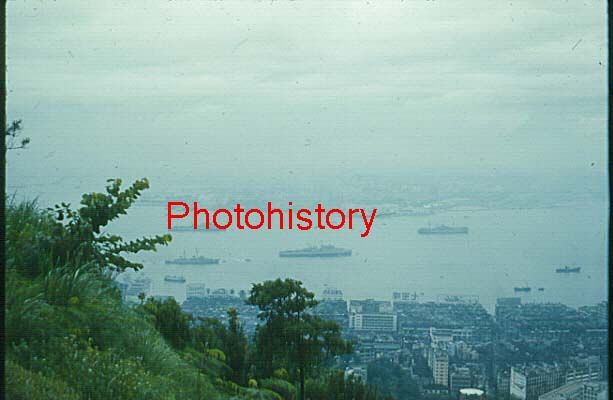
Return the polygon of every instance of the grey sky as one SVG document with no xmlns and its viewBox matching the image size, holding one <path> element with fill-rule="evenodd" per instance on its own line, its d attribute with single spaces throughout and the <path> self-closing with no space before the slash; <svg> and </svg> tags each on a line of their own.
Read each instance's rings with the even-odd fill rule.
<svg viewBox="0 0 613 400">
<path fill-rule="evenodd" d="M 284 170 L 307 171 L 314 167 L 341 169 L 390 168 L 417 170 L 421 168 L 516 169 L 540 172 L 567 170 L 583 173 L 606 171 L 606 1 L 425 1 L 146 1 L 10 1 L 8 7 L 8 40 L 9 118 L 24 120 L 25 134 L 33 138 L 30 150 L 10 155 L 9 175 L 144 176 L 175 174 L 188 167 L 191 174 L 253 174 Z"/>
</svg>

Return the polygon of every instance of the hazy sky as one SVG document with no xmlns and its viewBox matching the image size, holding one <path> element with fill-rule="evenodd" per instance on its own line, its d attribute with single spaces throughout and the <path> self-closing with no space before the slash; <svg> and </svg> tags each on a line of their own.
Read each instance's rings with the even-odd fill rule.
<svg viewBox="0 0 613 400">
<path fill-rule="evenodd" d="M 9 119 L 24 119 L 25 134 L 33 139 L 30 149 L 9 155 L 9 176 L 143 176 L 261 174 L 290 170 L 304 173 L 318 166 L 335 171 L 370 168 L 517 169 L 541 172 L 572 170 L 579 173 L 606 172 L 606 1 L 478 1 L 474 0 L 336 1 L 42 1 L 8 1 L 8 52 Z"/>
</svg>

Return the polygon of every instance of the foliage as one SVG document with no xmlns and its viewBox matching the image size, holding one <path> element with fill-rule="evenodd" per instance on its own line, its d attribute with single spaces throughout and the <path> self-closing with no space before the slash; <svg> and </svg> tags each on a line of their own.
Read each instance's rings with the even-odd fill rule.
<svg viewBox="0 0 613 400">
<path fill-rule="evenodd" d="M 340 327 L 334 321 L 327 321 L 308 313 L 310 309 L 317 305 L 314 294 L 303 287 L 300 281 L 290 279 L 267 281 L 261 284 L 254 284 L 246 303 L 258 306 L 260 310 L 258 317 L 264 321 L 264 325 L 258 327 L 256 335 L 256 343 L 257 351 L 263 361 L 260 365 L 260 376 L 271 376 L 275 366 L 283 367 L 290 371 L 290 375 L 300 383 L 300 400 L 305 398 L 304 388 L 306 377 L 327 358 L 350 351 L 350 346 L 340 337 Z"/>
<path fill-rule="evenodd" d="M 30 142 L 30 138 L 28 137 L 23 138 L 19 139 L 20 133 L 22 130 L 22 120 L 14 120 L 10 125 L 5 128 L 5 136 L 6 150 L 11 150 L 22 149 L 26 147 Z"/>
<path fill-rule="evenodd" d="M 160 399 L 184 399 L 217 398 L 216 390 L 208 377 L 170 348 L 152 323 L 142 314 L 122 303 L 108 270 L 125 264 L 116 262 L 121 253 L 152 249 L 155 243 L 162 244 L 167 242 L 166 238 L 125 243 L 121 238 L 93 231 L 126 210 L 141 189 L 148 185 L 145 181 L 138 182 L 125 192 L 119 190 L 120 181 L 113 181 L 104 200 L 86 205 L 88 197 L 84 196 L 83 207 L 77 212 L 68 211 L 68 205 L 62 206 L 65 213 L 40 210 L 33 201 L 9 205 L 6 211 L 7 223 L 7 244 L 5 322 L 6 328 L 7 380 L 18 386 L 11 389 L 12 398 Z M 91 212 L 96 208 L 103 208 L 105 212 Z M 117 246 L 108 246 L 109 239 Z"/>
<path fill-rule="evenodd" d="M 260 382 L 260 387 L 268 389 L 273 391 L 279 394 L 285 400 L 294 400 L 296 397 L 296 387 L 289 382 L 285 380 L 276 378 L 271 378 L 267 379 L 262 379 Z"/>
<path fill-rule="evenodd" d="M 6 384 L 6 390 L 5 395 L 12 400 L 79 400 L 79 395 L 64 382 L 56 379 L 49 378 L 40 373 L 30 371 L 25 369 L 15 362 L 10 360 L 5 360 Z"/>
<path fill-rule="evenodd" d="M 227 358 L 227 362 L 229 369 L 228 379 L 239 384 L 245 384 L 247 371 L 246 359 L 248 343 L 244 331 L 244 329 L 238 318 L 238 311 L 234 308 L 230 308 L 227 312 L 229 318 L 227 329 L 222 330 L 222 345 Z"/>
<path fill-rule="evenodd" d="M 342 371 L 335 370 L 331 370 L 316 379 L 309 379 L 306 383 L 306 397 L 312 400 L 375 400 L 383 398 L 377 392 L 375 388 L 367 386 L 356 378 L 351 376 L 346 379 Z M 391 399 L 391 397 L 383 397 L 386 399 Z"/>
<path fill-rule="evenodd" d="M 130 261 L 123 257 L 123 253 L 137 253 L 141 251 L 155 251 L 158 245 L 167 245 L 172 237 L 167 234 L 125 242 L 120 236 L 101 232 L 101 228 L 125 213 L 145 189 L 150 187 L 147 179 L 138 180 L 127 189 L 121 190 L 121 179 L 110 179 L 105 193 L 90 193 L 82 196 L 81 207 L 77 210 L 71 209 L 70 204 L 62 203 L 44 212 L 37 210 L 35 203 L 31 202 L 13 206 L 7 216 L 7 264 L 17 269 L 27 277 L 34 278 L 57 267 L 76 267 L 87 263 L 96 268 L 100 273 L 119 272 L 129 269 L 137 270 L 142 268 L 142 264 Z"/>
<path fill-rule="evenodd" d="M 412 378 L 410 374 L 402 369 L 397 365 L 389 361 L 383 360 L 378 360 L 368 365 L 367 374 L 369 384 L 378 388 L 380 392 L 390 395 L 399 400 L 406 400 L 404 399 L 417 400 L 421 397 L 417 384 Z"/>
<path fill-rule="evenodd" d="M 324 361 L 351 349 L 341 338 L 338 324 L 312 316 L 309 311 L 316 303 L 314 296 L 297 281 L 270 281 L 255 285 L 248 301 L 260 308 L 262 322 L 253 344 L 248 341 L 236 310 L 228 310 L 228 324 L 212 318 L 196 318 L 183 312 L 175 300 L 141 299 L 141 304 L 132 307 L 122 303 L 120 294 L 113 281 L 113 274 L 129 268 L 138 270 L 142 265 L 126 260 L 123 255 L 143 251 L 154 251 L 157 245 L 167 244 L 171 238 L 166 235 L 128 241 L 103 231 L 109 222 L 123 215 L 149 184 L 145 178 L 122 191 L 120 180 L 111 180 L 104 193 L 84 194 L 80 209 L 74 210 L 64 203 L 51 210 L 40 210 L 34 202 L 10 204 L 6 210 L 7 261 L 5 267 L 6 288 L 5 317 L 6 367 L 10 398 L 19 399 L 203 399 L 233 398 L 273 400 L 295 399 L 297 389 L 291 382 L 299 382 L 303 397 L 307 376 L 310 397 L 316 399 L 317 388 L 337 394 L 336 398 L 377 399 L 361 396 L 371 390 L 360 383 L 345 383 L 341 371 L 325 372 Z"/>
<path fill-rule="evenodd" d="M 139 305 L 137 309 L 146 315 L 168 343 L 173 347 L 177 349 L 184 349 L 190 340 L 190 327 L 191 317 L 181 311 L 180 305 L 172 298 L 162 301 L 150 297 L 143 305 Z"/>
</svg>

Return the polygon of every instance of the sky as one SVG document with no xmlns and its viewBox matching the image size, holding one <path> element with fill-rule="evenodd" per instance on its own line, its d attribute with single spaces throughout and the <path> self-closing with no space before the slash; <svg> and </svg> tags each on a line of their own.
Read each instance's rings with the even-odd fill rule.
<svg viewBox="0 0 613 400">
<path fill-rule="evenodd" d="M 24 134 L 33 140 L 27 150 L 10 152 L 8 165 L 9 183 L 64 177 L 96 178 L 146 176 L 169 180 L 178 177 L 221 177 L 246 176 L 252 179 L 291 173 L 304 176 L 352 171 L 417 171 L 429 169 L 453 171 L 527 171 L 536 174 L 606 174 L 607 41 L 605 1 L 483 1 L 479 0 L 331 1 L 211 1 L 207 0 L 141 1 L 12 1 L 7 6 L 8 118 L 23 120 Z"/>
</svg>

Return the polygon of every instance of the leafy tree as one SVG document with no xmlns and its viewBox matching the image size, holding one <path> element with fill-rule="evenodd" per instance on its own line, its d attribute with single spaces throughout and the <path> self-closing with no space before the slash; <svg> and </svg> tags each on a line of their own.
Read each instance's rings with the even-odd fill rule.
<svg viewBox="0 0 613 400">
<path fill-rule="evenodd" d="M 155 251 L 158 245 L 167 245 L 172 237 L 168 234 L 128 241 L 119 236 L 106 233 L 101 231 L 106 225 L 120 216 L 126 214 L 128 209 L 149 185 L 148 179 L 138 180 L 125 190 L 121 190 L 122 180 L 112 178 L 106 188 L 106 193 L 90 193 L 82 196 L 81 207 L 77 210 L 71 209 L 70 204 L 62 203 L 45 212 L 35 211 L 36 206 L 33 202 L 17 205 L 7 216 L 7 265 L 17 267 L 22 274 L 32 278 L 39 276 L 56 267 L 79 266 L 86 264 L 101 273 L 114 273 L 130 269 L 138 270 L 142 268 L 142 264 L 127 260 L 122 254 L 144 251 Z"/>
<path fill-rule="evenodd" d="M 230 308 L 227 312 L 229 319 L 228 326 L 223 335 L 223 348 L 227 358 L 227 362 L 231 370 L 231 374 L 227 377 L 234 382 L 244 385 L 246 378 L 246 357 L 248 344 L 243 327 L 238 318 L 238 311 L 234 308 Z"/>
<path fill-rule="evenodd" d="M 378 360 L 369 364 L 367 370 L 368 384 L 377 388 L 384 394 L 390 395 L 399 400 L 419 400 L 421 397 L 417 384 L 408 372 L 404 370 L 398 365 L 386 360 Z"/>
<path fill-rule="evenodd" d="M 139 310 L 149 316 L 154 326 L 171 346 L 177 349 L 184 349 L 190 340 L 190 324 L 192 319 L 190 315 L 183 313 L 180 306 L 173 297 L 165 300 L 160 300 L 150 297 L 143 305 L 138 307 Z"/>
<path fill-rule="evenodd" d="M 260 284 L 254 284 L 247 300 L 247 304 L 256 305 L 260 309 L 259 318 L 264 321 L 264 325 L 259 327 L 256 333 L 256 347 L 264 362 L 261 366 L 269 377 L 273 373 L 273 365 L 286 366 L 294 378 L 298 380 L 300 387 L 299 399 L 304 400 L 305 396 L 305 382 L 308 375 L 328 357 L 349 352 L 351 347 L 340 337 L 340 328 L 334 321 L 327 321 L 309 314 L 309 310 L 317 305 L 314 294 L 303 287 L 300 281 L 289 279 L 266 281 Z"/>
</svg>

